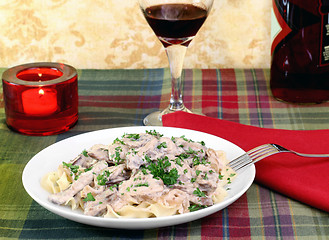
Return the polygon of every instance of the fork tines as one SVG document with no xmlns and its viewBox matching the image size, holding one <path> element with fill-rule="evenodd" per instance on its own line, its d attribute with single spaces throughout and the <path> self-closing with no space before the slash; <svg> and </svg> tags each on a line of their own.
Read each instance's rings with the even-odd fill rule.
<svg viewBox="0 0 329 240">
<path fill-rule="evenodd" d="M 255 163 L 261 160 L 266 157 L 267 157 L 276 153 L 278 153 L 281 151 L 273 144 L 266 144 L 259 146 L 238 157 L 230 162 L 229 165 L 232 169 L 236 171 L 253 163 Z"/>
<path fill-rule="evenodd" d="M 264 158 L 274 154 L 281 152 L 272 144 L 265 144 L 248 151 L 247 153 L 253 161 L 255 163 L 263 159 Z"/>
<path fill-rule="evenodd" d="M 236 171 L 245 166 L 251 163 L 252 163 L 252 161 L 247 153 L 244 154 L 236 158 L 229 163 L 229 165 L 232 169 Z"/>
</svg>

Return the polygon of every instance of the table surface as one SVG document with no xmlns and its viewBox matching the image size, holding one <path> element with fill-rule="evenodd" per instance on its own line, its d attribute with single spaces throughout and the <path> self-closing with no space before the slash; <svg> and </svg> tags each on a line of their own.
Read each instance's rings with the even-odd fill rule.
<svg viewBox="0 0 329 240">
<path fill-rule="evenodd" d="M 37 153 L 44 148 L 63 139 L 85 132 L 108 128 L 142 125 L 143 118 L 149 113 L 167 106 L 171 90 L 169 69 L 145 69 L 141 70 L 79 70 L 79 120 L 76 126 L 68 132 L 56 136 L 38 137 L 26 136 L 10 131 L 5 124 L 4 103 L 2 99 L 2 89 L 0 89 L 0 194 L 0 239 L 103 239 L 107 238 L 126 239 L 268 239 L 329 239 L 329 214 L 293 200 L 254 183 L 244 195 L 229 207 L 208 217 L 181 225 L 141 231 L 108 229 L 89 226 L 67 220 L 48 211 L 33 201 L 23 188 L 21 174 L 27 162 Z M 303 129 L 329 129 L 329 103 L 314 105 L 293 105 L 279 102 L 272 98 L 269 88 L 269 69 L 188 69 L 184 71 L 185 78 L 183 95 L 186 106 L 196 112 L 201 112 L 208 116 L 260 127 L 298 130 Z"/>
</svg>

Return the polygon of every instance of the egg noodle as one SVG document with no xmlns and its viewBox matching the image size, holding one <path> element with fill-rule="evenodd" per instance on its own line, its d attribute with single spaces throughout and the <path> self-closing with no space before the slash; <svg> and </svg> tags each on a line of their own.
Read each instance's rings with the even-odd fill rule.
<svg viewBox="0 0 329 240">
<path fill-rule="evenodd" d="M 205 146 L 204 142 L 195 142 L 183 136 L 167 138 L 154 130 L 143 133 L 126 134 L 117 138 L 110 145 L 96 144 L 88 150 L 84 150 L 74 159 L 69 162 L 60 164 L 57 171 L 51 172 L 44 176 L 40 184 L 50 192 L 49 201 L 59 205 L 69 205 L 73 210 L 82 209 L 85 215 L 115 218 L 144 218 L 168 216 L 195 211 L 215 204 L 222 201 L 227 195 L 227 187 L 237 174 L 228 166 L 225 151 L 216 151 Z"/>
</svg>

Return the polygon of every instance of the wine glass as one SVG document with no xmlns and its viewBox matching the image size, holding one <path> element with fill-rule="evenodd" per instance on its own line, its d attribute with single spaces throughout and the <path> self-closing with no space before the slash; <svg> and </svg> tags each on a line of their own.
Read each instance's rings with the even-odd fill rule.
<svg viewBox="0 0 329 240">
<path fill-rule="evenodd" d="M 182 95 L 182 70 L 185 54 L 188 46 L 195 36 L 205 21 L 213 4 L 213 0 L 139 0 L 139 4 L 144 15 L 148 23 L 165 48 L 169 63 L 172 81 L 172 89 L 170 103 L 168 107 L 162 111 L 153 112 L 144 118 L 144 125 L 157 126 L 162 126 L 162 116 L 165 114 L 177 111 L 181 111 L 192 112 L 184 106 Z"/>
</svg>

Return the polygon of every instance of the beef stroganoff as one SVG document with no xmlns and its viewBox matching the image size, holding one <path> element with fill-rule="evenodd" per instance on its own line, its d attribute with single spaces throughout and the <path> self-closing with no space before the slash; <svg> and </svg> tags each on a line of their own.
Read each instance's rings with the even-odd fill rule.
<svg viewBox="0 0 329 240">
<path fill-rule="evenodd" d="M 167 216 L 195 211 L 223 201 L 227 194 L 227 187 L 237 174 L 228 166 L 225 152 L 205 147 L 205 142 L 196 142 L 183 136 L 179 137 L 165 137 L 154 130 L 143 133 L 129 133 L 117 138 L 110 145 L 96 144 L 88 150 L 84 150 L 74 159 L 69 162 L 63 162 L 56 171 L 48 173 L 41 181 L 41 185 L 51 193 L 48 199 L 52 203 L 71 206 L 73 210 L 81 208 L 86 215 L 116 218 L 143 218 Z"/>
</svg>

